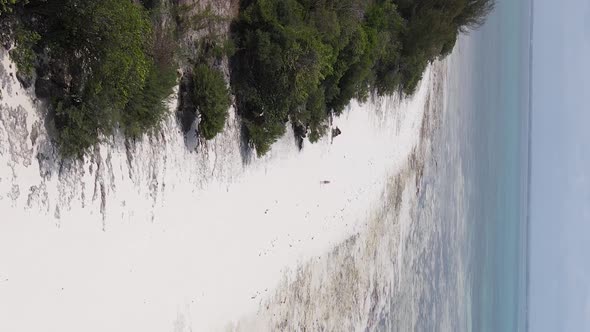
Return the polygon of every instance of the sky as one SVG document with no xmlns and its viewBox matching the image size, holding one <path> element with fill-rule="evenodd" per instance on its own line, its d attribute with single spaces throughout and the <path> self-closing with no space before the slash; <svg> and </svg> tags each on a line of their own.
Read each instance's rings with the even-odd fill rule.
<svg viewBox="0 0 590 332">
<path fill-rule="evenodd" d="M 536 0 L 534 6 L 533 79 L 532 169 L 530 273 L 529 316 L 530 331 L 590 331 L 590 111 L 590 2 L 586 0 Z"/>
</svg>

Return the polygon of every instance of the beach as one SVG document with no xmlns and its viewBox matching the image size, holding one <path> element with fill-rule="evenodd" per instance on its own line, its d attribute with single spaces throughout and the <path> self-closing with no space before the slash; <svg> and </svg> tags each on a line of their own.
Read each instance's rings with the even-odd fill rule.
<svg viewBox="0 0 590 332">
<path fill-rule="evenodd" d="M 424 136 L 423 118 L 433 90 L 434 70 L 428 69 L 416 94 L 406 99 L 390 97 L 353 105 L 331 124 L 341 130 L 343 135 L 304 146 L 301 152 L 289 133 L 272 147 L 271 153 L 261 159 L 244 155 L 239 124 L 233 111 L 222 135 L 209 142 L 199 142 L 183 135 L 173 112 L 177 101 L 170 99 L 171 114 L 158 131 L 134 142 L 126 141 L 119 135 L 106 140 L 81 162 L 62 161 L 58 158 L 43 124 L 43 105 L 10 77 L 14 70 L 5 51 L 1 51 L 3 80 L 0 120 L 0 208 L 4 215 L 0 228 L 0 292 L 0 330 L 20 331 L 41 330 L 132 331 L 249 330 L 248 326 L 258 326 L 263 330 L 279 326 L 279 321 L 269 316 L 271 312 L 293 322 L 295 314 L 311 313 L 302 303 L 321 304 L 319 293 L 305 303 L 295 285 L 317 282 L 335 287 L 352 286 L 343 314 L 361 308 L 364 316 L 351 320 L 349 327 L 378 326 L 367 317 L 378 317 L 376 308 L 385 308 L 386 296 L 379 296 L 381 306 L 368 306 L 371 293 L 355 292 L 353 287 L 376 286 L 371 277 L 396 290 L 403 287 L 404 264 L 394 264 L 396 277 L 361 273 L 393 259 L 402 263 L 410 253 L 404 250 L 421 182 L 417 165 L 422 162 L 419 146 Z M 334 264 L 340 260 L 339 250 L 361 248 L 347 280 L 333 279 Z M 276 302 L 285 297 L 293 304 L 290 316 Z M 302 326 L 313 327 L 313 316 L 300 320 Z M 331 312 L 313 310 L 314 316 Z M 326 321 L 327 326 L 336 326 L 337 321 Z"/>
</svg>

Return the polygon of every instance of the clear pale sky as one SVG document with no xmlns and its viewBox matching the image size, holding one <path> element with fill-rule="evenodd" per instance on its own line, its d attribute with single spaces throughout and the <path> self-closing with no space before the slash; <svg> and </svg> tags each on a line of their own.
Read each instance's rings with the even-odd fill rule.
<svg viewBox="0 0 590 332">
<path fill-rule="evenodd" d="M 531 227 L 531 271 L 529 323 L 531 331 L 590 331 L 590 78 L 590 0 L 535 0 L 533 59 L 533 129 Z"/>
</svg>

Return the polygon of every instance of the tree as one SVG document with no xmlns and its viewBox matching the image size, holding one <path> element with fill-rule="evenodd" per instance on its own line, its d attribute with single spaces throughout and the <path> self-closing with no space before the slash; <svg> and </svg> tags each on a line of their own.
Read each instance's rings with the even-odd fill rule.
<svg viewBox="0 0 590 332">
<path fill-rule="evenodd" d="M 234 26 L 233 32 L 238 51 L 232 59 L 232 86 L 236 95 L 238 110 L 244 118 L 250 139 L 260 155 L 284 133 L 284 127 L 290 119 L 299 140 L 306 136 L 314 142 L 325 133 L 327 120 L 330 114 L 340 114 L 353 98 L 363 101 L 371 94 L 382 95 L 399 92 L 413 93 L 422 77 L 423 72 L 430 62 L 451 52 L 458 34 L 481 24 L 492 7 L 492 0 L 251 0 L 242 2 L 240 17 Z"/>
<path fill-rule="evenodd" d="M 200 132 L 205 139 L 210 140 L 223 130 L 227 117 L 228 110 L 230 103 L 229 92 L 222 73 L 218 70 L 212 68 L 206 64 L 202 63 L 195 66 L 194 73 L 194 91 L 193 97 L 195 106 L 201 117 L 199 125 Z"/>
<path fill-rule="evenodd" d="M 97 1 L 65 0 L 48 4 L 34 2 L 27 8 L 31 14 L 43 20 L 43 25 L 39 24 L 33 27 L 42 26 L 41 49 L 48 50 L 49 68 L 63 68 L 53 76 L 62 76 L 52 80 L 63 81 L 61 93 L 52 96 L 51 102 L 56 111 L 54 120 L 57 131 L 57 141 L 63 154 L 67 156 L 81 156 L 90 147 L 98 142 L 100 136 L 108 136 L 118 123 L 128 136 L 137 136 L 158 124 L 166 110 L 164 100 L 171 92 L 176 80 L 171 53 L 161 52 L 162 36 L 154 33 L 147 10 L 131 1 L 109 0 Z"/>
</svg>

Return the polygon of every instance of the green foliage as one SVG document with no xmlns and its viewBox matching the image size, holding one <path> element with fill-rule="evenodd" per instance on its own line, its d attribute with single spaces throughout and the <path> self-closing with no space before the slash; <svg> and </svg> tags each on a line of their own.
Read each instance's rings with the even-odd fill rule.
<svg viewBox="0 0 590 332">
<path fill-rule="evenodd" d="M 252 144 L 256 147 L 256 151 L 259 156 L 266 154 L 270 149 L 272 144 L 285 133 L 285 127 L 283 122 L 279 121 L 266 120 L 270 117 L 266 117 L 263 121 L 245 119 L 244 122 L 245 126 L 248 131 L 249 138 Z"/>
<path fill-rule="evenodd" d="M 394 6 L 390 1 L 372 5 L 368 1 L 354 0 L 335 1 L 327 0 L 313 1 L 285 0 L 254 0 L 244 8 L 234 30 L 237 50 L 233 60 L 232 84 L 237 98 L 240 112 L 248 121 L 246 126 L 252 142 L 259 155 L 284 133 L 284 129 L 278 130 L 289 120 L 305 128 L 311 141 L 316 141 L 325 133 L 330 112 L 340 113 L 352 98 L 366 99 L 377 76 L 373 67 L 378 60 L 382 60 L 381 68 L 386 66 L 399 55 L 397 36 L 404 25 Z M 365 17 L 366 9 L 371 9 L 370 16 Z"/>
<path fill-rule="evenodd" d="M 200 132 L 205 139 L 210 140 L 223 130 L 227 117 L 230 100 L 228 89 L 222 73 L 218 70 L 212 68 L 202 63 L 195 66 L 193 74 L 194 76 L 194 90 L 193 99 L 195 106 L 199 112 L 201 117 L 199 128 Z"/>
<path fill-rule="evenodd" d="M 140 91 L 131 96 L 126 105 L 122 114 L 120 123 L 128 136 L 133 137 L 137 137 L 155 127 L 162 119 L 167 110 L 168 97 L 173 93 L 173 88 L 176 84 L 177 80 L 176 71 L 176 66 L 173 60 L 175 51 L 175 43 L 173 39 L 171 30 L 163 28 L 161 23 L 156 21 L 154 25 L 153 44 L 150 51 L 151 55 L 151 60 L 149 71 L 145 83 Z"/>
<path fill-rule="evenodd" d="M 307 124 L 309 132 L 309 139 L 311 143 L 318 141 L 327 131 L 328 127 L 325 116 L 325 98 L 323 89 L 318 89 L 310 95 L 305 105 L 304 111 L 300 113 L 303 118 L 299 118 L 293 115 L 292 119 L 296 119 L 299 123 L 303 123 Z"/>
<path fill-rule="evenodd" d="M 119 125 L 128 136 L 137 137 L 157 125 L 166 111 L 166 100 L 176 82 L 174 57 L 178 38 L 189 28 L 208 35 L 195 44 L 190 57 L 193 62 L 194 92 L 191 97 L 201 117 L 200 131 L 207 140 L 223 129 L 230 101 L 228 90 L 222 74 L 215 68 L 225 56 L 231 56 L 231 85 L 250 140 L 258 154 L 264 154 L 277 139 L 285 133 L 285 125 L 291 121 L 299 140 L 306 136 L 314 143 L 327 132 L 330 115 L 340 114 L 353 98 L 363 101 L 372 96 L 401 92 L 414 93 L 429 62 L 452 53 L 458 34 L 479 26 L 493 6 L 493 0 L 243 0 L 239 17 L 233 25 L 231 40 L 221 39 L 215 32 L 229 19 L 218 15 L 209 7 L 195 14 L 192 5 L 173 5 L 170 9 L 176 25 L 168 28 L 168 20 L 159 19 L 161 1 L 83 0 L 0 0 L 0 14 L 13 11 L 19 15 L 19 28 L 15 33 L 15 47 L 10 53 L 18 68 L 20 76 L 31 77 L 35 68 L 44 85 L 40 90 L 51 96 L 50 101 L 55 114 L 56 138 L 63 155 L 80 156 Z"/>
<path fill-rule="evenodd" d="M 493 0 L 422 0 L 420 1 L 410 1 L 405 4 L 404 17 L 408 23 L 408 28 L 403 37 L 403 52 L 400 64 L 400 73 L 402 77 L 402 88 L 407 93 L 413 93 L 426 67 L 433 59 L 448 55 L 452 50 L 459 32 L 465 32 L 469 29 L 475 28 L 482 24 L 486 16 L 493 7 Z"/>
<path fill-rule="evenodd" d="M 55 113 L 55 118 L 58 125 L 59 131 L 57 138 L 57 143 L 62 155 L 69 157 L 81 158 L 89 147 L 93 146 L 99 142 L 100 126 L 100 120 L 97 113 L 92 110 L 87 108 L 85 104 L 73 105 L 66 106 L 62 103 L 57 103 Z"/>
<path fill-rule="evenodd" d="M 283 0 L 277 1 L 264 0 L 254 2 L 242 12 L 238 28 L 237 51 L 234 63 L 233 83 L 251 140 L 259 154 L 263 154 L 277 138 L 284 134 L 286 120 L 298 110 L 297 117 L 302 119 L 309 118 L 302 109 L 312 94 L 318 90 L 322 81 L 333 72 L 334 53 L 331 46 L 322 41 L 322 34 L 305 20 L 305 8 L 297 0 Z"/>
<path fill-rule="evenodd" d="M 223 32 L 220 33 L 220 28 L 225 31 L 225 24 L 230 21 L 227 17 L 217 14 L 210 5 L 196 12 L 196 4 L 178 6 L 175 10 L 175 16 L 178 29 L 177 33 L 184 33 L 188 30 L 193 32 L 197 31 L 202 37 L 190 44 L 190 48 L 183 50 L 192 66 L 184 82 L 184 89 L 189 92 L 187 100 L 181 100 L 181 117 L 187 117 L 183 120 L 183 130 L 188 130 L 187 124 L 192 122 L 198 113 L 200 120 L 198 133 L 207 140 L 211 140 L 223 130 L 227 118 L 230 105 L 230 94 L 223 74 L 220 67 L 225 57 L 231 56 L 235 51 L 233 40 L 227 38 Z M 186 95 L 181 93 L 181 98 Z"/>
<path fill-rule="evenodd" d="M 176 82 L 176 72 L 173 67 L 169 67 L 162 69 L 152 66 L 142 89 L 131 97 L 127 103 L 121 115 L 121 119 L 120 123 L 126 134 L 131 137 L 137 137 L 151 129 L 159 123 L 162 119 L 167 110 L 167 105 L 168 97 L 173 93 L 172 89 Z"/>
<path fill-rule="evenodd" d="M 109 112 L 115 113 L 124 107 L 130 97 L 142 89 L 150 69 L 150 61 L 148 53 L 152 32 L 150 23 L 146 13 L 142 8 L 128 1 L 110 0 L 104 0 L 99 2 L 81 1 L 69 1 L 56 16 L 56 30 L 52 33 L 57 35 L 56 41 L 60 47 L 56 52 L 74 57 L 76 64 L 84 67 L 84 71 L 81 75 L 83 86 L 83 93 L 88 105 L 109 108 Z M 116 114 L 112 114 L 113 120 L 117 120 Z"/>
<path fill-rule="evenodd" d="M 453 49 L 458 33 L 481 24 L 492 6 L 491 0 L 250 0 L 242 2 L 241 14 L 234 26 L 233 33 L 237 51 L 232 59 L 232 84 L 236 97 L 239 111 L 244 118 L 250 139 L 259 154 L 263 154 L 277 138 L 284 134 L 284 126 L 289 121 L 309 136 L 310 141 L 317 141 L 326 131 L 328 118 L 331 113 L 340 114 L 353 97 L 364 102 L 371 94 L 384 95 L 402 91 L 409 94 L 415 90 L 427 65 L 438 57 L 448 55 Z"/>
<path fill-rule="evenodd" d="M 23 7 L 22 22 L 28 28 L 16 34 L 16 47 L 11 54 L 20 71 L 32 72 L 35 58 L 34 48 L 43 53 L 44 64 L 39 64 L 44 81 L 53 83 L 50 101 L 55 114 L 54 121 L 57 131 L 56 140 L 63 155 L 70 157 L 80 157 L 103 137 L 110 135 L 117 123 L 128 136 L 136 137 L 157 125 L 166 111 L 166 99 L 172 92 L 172 88 L 176 83 L 175 65 L 173 61 L 174 49 L 171 34 L 154 14 L 151 22 L 147 9 L 131 1 L 109 0 L 98 1 L 65 0 L 53 2 L 33 1 Z M 155 10 L 160 1 L 143 1 L 145 6 Z"/>
<path fill-rule="evenodd" d="M 9 53 L 12 60 L 16 65 L 19 74 L 24 77 L 31 78 L 33 72 L 36 59 L 36 55 L 32 48 L 39 42 L 41 37 L 37 32 L 21 28 L 18 28 L 15 34 L 15 46 Z"/>
<path fill-rule="evenodd" d="M 80 1 L 66 1 L 56 13 L 51 22 L 51 33 L 47 35 L 48 43 L 54 46 L 51 50 L 50 57 L 54 59 L 66 59 L 68 68 L 75 74 L 73 78 L 74 83 L 64 95 L 54 97 L 52 103 L 57 110 L 55 121 L 61 150 L 66 155 L 79 155 L 98 140 L 99 135 L 108 135 L 116 123 L 120 123 L 134 135 L 146 127 L 149 122 L 159 119 L 157 114 L 150 114 L 151 107 L 145 102 L 153 97 L 157 86 L 157 80 L 153 78 L 154 65 L 150 53 L 152 31 L 149 19 L 144 9 L 128 1 L 105 0 L 100 2 Z M 76 141 L 75 145 L 66 142 L 71 140 Z"/>
<path fill-rule="evenodd" d="M 195 62 L 202 63 L 215 62 L 219 62 L 225 57 L 229 57 L 233 55 L 236 51 L 234 42 L 230 39 L 225 39 L 220 36 L 214 34 L 210 34 L 205 36 L 198 40 L 195 44 L 195 49 L 197 50 L 195 58 Z"/>
<path fill-rule="evenodd" d="M 4 13 L 8 13 L 12 12 L 13 6 L 17 5 L 15 4 L 21 4 L 29 2 L 26 0 L 0 0 L 0 15 L 2 15 Z"/>
</svg>

